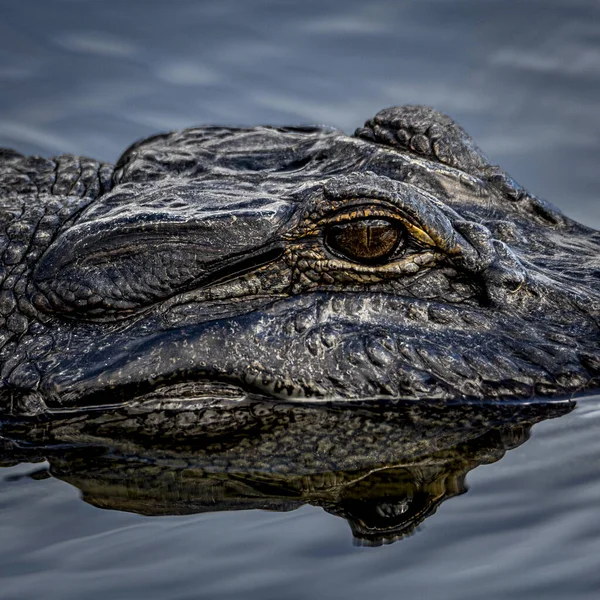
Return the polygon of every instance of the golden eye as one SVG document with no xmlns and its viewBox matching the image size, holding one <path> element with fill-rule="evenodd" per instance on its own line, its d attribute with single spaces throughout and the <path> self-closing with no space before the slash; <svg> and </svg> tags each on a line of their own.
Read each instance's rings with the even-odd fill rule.
<svg viewBox="0 0 600 600">
<path fill-rule="evenodd" d="M 406 230 L 400 223 L 384 219 L 364 218 L 342 223 L 333 224 L 328 227 L 325 233 L 325 242 L 332 251 L 354 261 L 364 263 L 379 263 L 383 262 L 395 253 L 400 244 L 404 244 L 406 239 Z"/>
</svg>

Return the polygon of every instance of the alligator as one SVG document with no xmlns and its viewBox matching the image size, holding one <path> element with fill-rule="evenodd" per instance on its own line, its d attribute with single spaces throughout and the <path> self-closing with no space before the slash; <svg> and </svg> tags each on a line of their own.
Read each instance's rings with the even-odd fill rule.
<svg viewBox="0 0 600 600">
<path fill-rule="evenodd" d="M 407 537 L 446 500 L 467 492 L 466 473 L 482 464 L 491 464 L 527 440 L 532 425 L 546 419 L 561 417 L 574 409 L 574 402 L 436 404 L 426 402 L 398 405 L 370 404 L 350 410 L 343 406 L 289 403 L 264 400 L 234 404 L 213 399 L 194 411 L 156 411 L 148 406 L 64 415 L 50 420 L 16 422 L 4 425 L 0 442 L 0 466 L 46 461 L 25 475 L 38 480 L 52 476 L 80 489 L 83 501 L 100 508 L 156 516 L 256 509 L 290 512 L 308 503 L 347 520 L 357 545 L 377 546 Z"/>
<path fill-rule="evenodd" d="M 385 108 L 352 135 L 328 127 L 201 127 L 151 136 L 130 146 L 114 166 L 70 154 L 54 158 L 28 157 L 8 149 L 0 152 L 0 413 L 35 416 L 129 405 L 187 410 L 217 398 L 233 402 L 262 397 L 286 401 L 368 402 L 372 400 L 469 401 L 569 397 L 597 388 L 600 375 L 600 233 L 568 218 L 547 202 L 527 192 L 485 156 L 463 129 L 447 116 L 423 105 Z"/>
</svg>

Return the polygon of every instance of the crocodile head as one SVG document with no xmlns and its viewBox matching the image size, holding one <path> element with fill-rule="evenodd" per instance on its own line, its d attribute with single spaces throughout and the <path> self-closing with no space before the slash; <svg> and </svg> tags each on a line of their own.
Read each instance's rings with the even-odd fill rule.
<svg viewBox="0 0 600 600">
<path fill-rule="evenodd" d="M 2 369 L 3 394 L 15 411 L 32 413 L 139 401 L 188 406 L 214 396 L 241 398 L 253 394 L 284 399 L 348 400 L 369 398 L 436 399 L 528 398 L 537 395 L 566 395 L 597 386 L 600 369 L 600 234 L 568 219 L 551 206 L 527 192 L 491 163 L 451 119 L 425 107 L 395 107 L 382 111 L 351 136 L 327 128 L 199 128 L 155 136 L 129 147 L 114 168 L 70 156 L 47 161 L 6 153 L 0 165 L 5 275 L 0 307 L 5 318 Z"/>
</svg>

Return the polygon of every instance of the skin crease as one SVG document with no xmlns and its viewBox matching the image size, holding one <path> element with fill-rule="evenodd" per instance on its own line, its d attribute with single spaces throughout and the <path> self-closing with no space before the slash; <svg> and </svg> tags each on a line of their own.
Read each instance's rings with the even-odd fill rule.
<svg viewBox="0 0 600 600">
<path fill-rule="evenodd" d="M 52 159 L 24 156 L 9 150 L 0 152 L 1 291 L 0 408 L 5 413 L 33 415 L 134 403 L 176 407 L 200 406 L 226 389 L 228 397 L 242 399 L 250 395 L 293 401 L 354 401 L 367 398 L 438 400 L 529 399 L 535 396 L 571 396 L 597 387 L 600 370 L 600 234 L 567 218 L 547 203 L 524 190 L 498 167 L 492 164 L 452 119 L 424 106 L 383 109 L 352 136 L 328 128 L 248 128 L 203 127 L 151 137 L 130 146 L 114 167 L 69 154 Z"/>
</svg>

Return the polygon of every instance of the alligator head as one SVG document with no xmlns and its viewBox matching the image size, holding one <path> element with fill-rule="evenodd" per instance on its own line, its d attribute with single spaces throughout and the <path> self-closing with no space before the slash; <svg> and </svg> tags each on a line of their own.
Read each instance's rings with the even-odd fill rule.
<svg viewBox="0 0 600 600">
<path fill-rule="evenodd" d="M 5 151 L 0 158 L 0 219 L 2 224 L 1 371 L 5 411 L 36 413 L 136 401 L 192 405 L 214 396 L 238 399 L 252 395 L 289 399 L 347 400 L 364 398 L 439 399 L 529 398 L 534 395 L 568 395 L 597 386 L 600 373 L 600 233 L 571 221 L 545 202 L 528 193 L 488 160 L 461 128 L 446 116 L 428 108 L 407 106 L 383 110 L 352 136 L 327 128 L 198 128 L 151 137 L 130 147 L 114 167 L 67 155 L 48 161 Z"/>
</svg>

